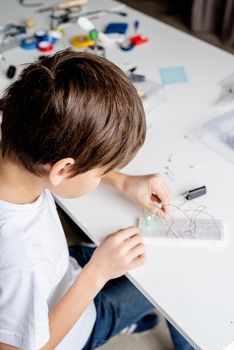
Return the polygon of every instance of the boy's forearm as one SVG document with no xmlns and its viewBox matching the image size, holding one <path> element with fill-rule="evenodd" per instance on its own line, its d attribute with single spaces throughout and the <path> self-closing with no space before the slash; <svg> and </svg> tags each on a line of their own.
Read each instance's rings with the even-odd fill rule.
<svg viewBox="0 0 234 350">
<path fill-rule="evenodd" d="M 94 266 L 90 264 L 87 264 L 82 271 L 73 284 L 66 293 L 60 301 L 50 310 L 49 314 L 49 318 L 50 338 L 46 345 L 41 348 L 41 350 L 51 350 L 55 348 L 59 343 L 67 334 L 77 321 L 90 303 L 95 297 L 105 284 L 105 281 L 98 277 L 95 270 Z"/>
<path fill-rule="evenodd" d="M 124 187 L 126 180 L 128 177 L 128 175 L 125 175 L 125 174 L 113 171 L 112 171 L 103 176 L 102 181 L 103 184 L 109 185 L 118 189 L 123 192 L 124 191 Z"/>
</svg>

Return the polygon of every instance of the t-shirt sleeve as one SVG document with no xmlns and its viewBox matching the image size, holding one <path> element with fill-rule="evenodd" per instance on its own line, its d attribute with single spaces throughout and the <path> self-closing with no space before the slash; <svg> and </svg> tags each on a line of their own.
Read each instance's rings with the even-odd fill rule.
<svg viewBox="0 0 234 350">
<path fill-rule="evenodd" d="M 5 269 L 0 269 L 0 342 L 19 347 L 25 350 L 33 350 L 40 349 L 49 339 L 48 308 L 47 303 L 38 286 L 35 272 L 28 269 L 24 270 L 20 267 L 14 266 L 9 267 Z"/>
</svg>

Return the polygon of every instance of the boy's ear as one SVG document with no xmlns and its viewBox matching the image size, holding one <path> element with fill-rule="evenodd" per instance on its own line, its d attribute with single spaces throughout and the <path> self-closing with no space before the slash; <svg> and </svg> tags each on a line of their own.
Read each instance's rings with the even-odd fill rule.
<svg viewBox="0 0 234 350">
<path fill-rule="evenodd" d="M 49 180 L 52 185 L 55 186 L 59 185 L 67 176 L 71 168 L 74 163 L 74 159 L 72 158 L 65 158 L 60 160 L 51 166 L 48 177 L 49 177 Z"/>
</svg>

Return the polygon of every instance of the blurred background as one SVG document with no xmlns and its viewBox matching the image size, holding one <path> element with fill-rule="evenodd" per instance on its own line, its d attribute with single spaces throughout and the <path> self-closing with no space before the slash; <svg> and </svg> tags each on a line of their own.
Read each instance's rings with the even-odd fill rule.
<svg viewBox="0 0 234 350">
<path fill-rule="evenodd" d="M 123 3 L 155 18 L 201 39 L 234 54 L 234 0 L 143 0 L 121 0 Z"/>
</svg>

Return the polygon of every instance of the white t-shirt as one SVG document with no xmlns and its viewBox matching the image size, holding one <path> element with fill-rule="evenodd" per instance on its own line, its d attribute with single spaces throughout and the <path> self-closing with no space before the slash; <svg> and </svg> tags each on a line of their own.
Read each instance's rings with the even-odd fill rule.
<svg viewBox="0 0 234 350">
<path fill-rule="evenodd" d="M 69 257 L 68 247 L 52 195 L 46 189 L 34 203 L 21 205 L 13 204 L 0 200 L 0 342 L 20 347 L 25 350 L 35 350 L 41 348 L 49 340 L 48 310 L 61 298 L 77 277 L 81 270 L 75 259 Z M 80 350 L 84 346 L 90 335 L 96 319 L 96 310 L 93 301 L 87 308 L 68 334 L 56 348 L 56 350 Z"/>
</svg>

